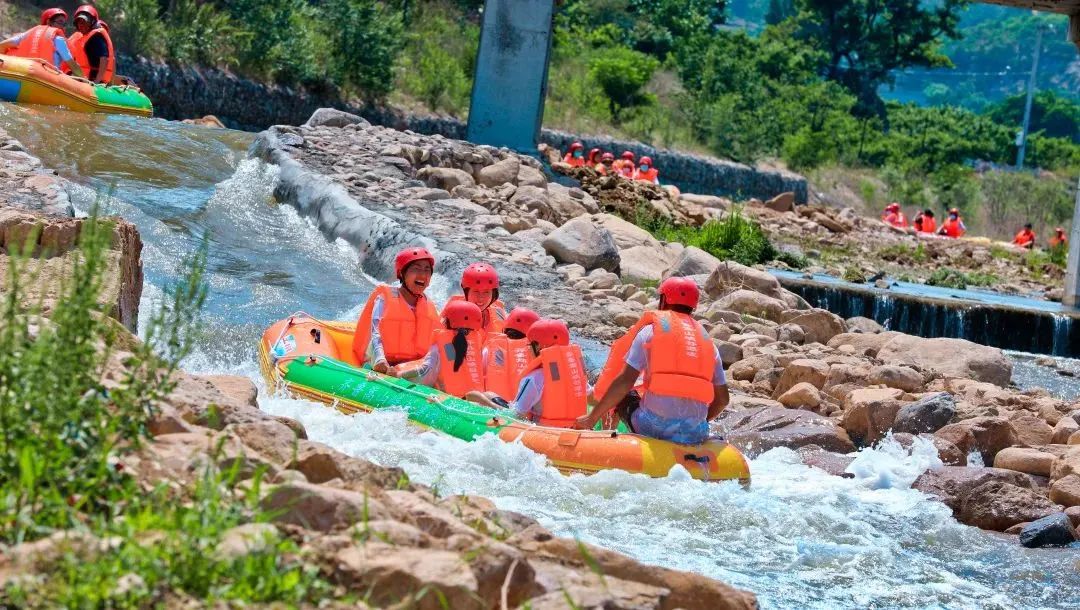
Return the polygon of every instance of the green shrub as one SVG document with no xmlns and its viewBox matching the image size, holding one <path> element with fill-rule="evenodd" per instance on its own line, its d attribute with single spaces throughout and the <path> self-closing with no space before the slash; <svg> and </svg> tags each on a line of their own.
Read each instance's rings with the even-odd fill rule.
<svg viewBox="0 0 1080 610">
<path fill-rule="evenodd" d="M 939 268 L 934 271 L 926 281 L 927 285 L 959 289 L 964 289 L 968 286 L 992 286 L 1000 281 L 998 277 L 991 273 L 977 272 L 965 273 L 961 271 L 949 268 Z"/>
<path fill-rule="evenodd" d="M 599 52 L 592 58 L 589 68 L 589 76 L 601 89 L 607 97 L 611 114 L 618 121 L 621 109 L 643 103 L 646 99 L 641 90 L 648 83 L 660 63 L 651 57 L 624 47 L 612 47 Z"/>
<path fill-rule="evenodd" d="M 219 11 L 213 4 L 197 4 L 195 0 L 174 0 L 166 24 L 165 49 L 169 58 L 187 64 L 218 66 L 234 65 L 239 62 L 238 53 L 247 47 L 254 36 L 252 32 L 233 25 L 229 15 Z"/>
<path fill-rule="evenodd" d="M 393 88 L 393 67 L 402 43 L 402 27 L 399 15 L 388 10 L 374 0 L 328 0 L 321 9 L 322 18 L 328 23 L 333 54 L 333 71 L 342 87 L 361 94 L 368 102 L 384 98 Z"/>
<path fill-rule="evenodd" d="M 768 239 L 758 224 L 742 215 L 737 208 L 721 221 L 711 220 L 698 227 L 678 225 L 642 205 L 637 208 L 631 221 L 655 235 L 659 239 L 697 247 L 723 260 L 732 260 L 748 266 L 780 260 L 797 269 L 805 266 L 806 260 L 795 255 L 779 252 Z"/>
<path fill-rule="evenodd" d="M 110 25 L 110 35 L 120 53 L 158 58 L 167 50 L 165 42 L 167 29 L 159 14 L 159 5 L 157 0 L 100 0 L 96 3 L 99 11 Z"/>
</svg>

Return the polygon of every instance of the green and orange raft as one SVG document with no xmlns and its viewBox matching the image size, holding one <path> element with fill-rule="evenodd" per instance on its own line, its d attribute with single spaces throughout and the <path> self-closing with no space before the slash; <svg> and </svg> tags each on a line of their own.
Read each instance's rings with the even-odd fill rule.
<svg viewBox="0 0 1080 610">
<path fill-rule="evenodd" d="M 666 476 L 675 465 L 682 465 L 694 478 L 712 481 L 737 480 L 747 486 L 751 478 L 747 461 L 737 449 L 722 440 L 712 439 L 702 444 L 689 446 L 611 430 L 582 431 L 540 426 L 519 420 L 510 411 L 490 409 L 443 393 L 435 389 L 358 367 L 351 348 L 354 328 L 352 322 L 324 322 L 302 314 L 296 314 L 272 325 L 264 331 L 259 347 L 261 369 L 270 387 L 282 387 L 291 395 L 324 403 L 348 414 L 389 409 L 403 410 L 412 423 L 468 441 L 490 433 L 507 442 L 518 442 L 543 455 L 562 472 L 592 473 L 607 469 L 617 469 L 659 477 Z"/>
<path fill-rule="evenodd" d="M 0 100 L 23 104 L 36 104 L 63 107 L 74 112 L 126 114 L 149 117 L 153 115 L 153 107 L 149 98 L 136 87 L 128 85 L 103 85 L 66 75 L 50 64 L 39 59 L 0 55 Z"/>
</svg>

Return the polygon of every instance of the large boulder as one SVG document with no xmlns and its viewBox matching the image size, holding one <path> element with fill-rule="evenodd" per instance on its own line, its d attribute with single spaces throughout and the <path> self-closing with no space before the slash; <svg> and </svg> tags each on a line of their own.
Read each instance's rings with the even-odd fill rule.
<svg viewBox="0 0 1080 610">
<path fill-rule="evenodd" d="M 673 265 L 663 273 L 663 278 L 711 274 L 716 267 L 722 262 L 714 256 L 694 246 L 688 246 L 681 252 Z"/>
<path fill-rule="evenodd" d="M 1049 494 L 1050 500 L 1068 507 L 1080 506 L 1080 475 L 1074 474 L 1070 474 L 1055 480 L 1051 484 Z"/>
<path fill-rule="evenodd" d="M 815 342 L 825 344 L 835 336 L 845 332 L 846 328 L 844 320 L 838 316 L 824 309 L 813 308 L 806 310 L 797 310 L 793 309 L 782 312 L 779 322 L 798 325 L 804 330 L 804 342 L 809 343 Z"/>
<path fill-rule="evenodd" d="M 1032 548 L 1051 546 L 1068 546 L 1077 540 L 1077 534 L 1072 525 L 1070 518 L 1063 511 L 1043 517 L 1024 526 L 1019 535 L 1019 540 L 1022 546 Z"/>
<path fill-rule="evenodd" d="M 550 221 L 558 226 L 574 218 L 599 211 L 594 199 L 579 189 L 572 189 L 557 183 L 552 183 L 547 186 L 548 203 L 555 218 Z"/>
<path fill-rule="evenodd" d="M 1044 452 L 1034 448 L 1014 447 L 1010 447 L 1000 450 L 995 457 L 993 465 L 997 468 L 1012 470 L 1033 475 L 1049 477 L 1055 457 L 1052 453 Z"/>
<path fill-rule="evenodd" d="M 472 176 L 463 170 L 445 167 L 426 167 L 419 170 L 416 175 L 418 179 L 423 181 L 429 186 L 435 188 L 439 188 L 449 192 L 458 186 L 474 186 L 475 182 Z"/>
<path fill-rule="evenodd" d="M 949 423 L 956 413 L 956 407 L 955 402 L 950 394 L 942 392 L 921 398 L 917 401 L 903 406 L 897 414 L 893 427 L 894 432 L 902 432 L 916 435 L 922 433 L 933 433 Z"/>
<path fill-rule="evenodd" d="M 538 169 L 522 163 L 519 167 L 519 171 L 516 179 L 519 186 L 534 186 L 542 188 L 546 187 L 548 183 L 547 179 L 542 172 Z"/>
<path fill-rule="evenodd" d="M 321 126 L 343 128 L 349 125 L 358 124 L 364 126 L 370 125 L 366 120 L 354 114 L 331 108 L 318 108 L 311 116 L 304 125 L 306 127 L 319 127 Z"/>
<path fill-rule="evenodd" d="M 902 333 L 893 331 L 872 334 L 853 332 L 841 333 L 831 338 L 826 345 L 838 349 L 844 346 L 850 346 L 855 354 L 877 357 L 880 349 Z"/>
<path fill-rule="evenodd" d="M 1001 386 L 1009 385 L 1012 375 L 1012 364 L 1000 349 L 980 345 L 966 340 L 949 338 L 937 338 L 929 339 L 901 334 L 896 334 L 877 351 L 877 358 L 888 363 L 908 365 L 937 371 L 948 377 L 956 377 L 992 383 Z M 870 335 L 880 337 L 885 335 Z"/>
<path fill-rule="evenodd" d="M 506 184 L 516 184 L 519 170 L 521 165 L 519 159 L 514 156 L 508 156 L 507 158 L 481 169 L 477 173 L 477 182 L 481 185 L 494 188 Z"/>
<path fill-rule="evenodd" d="M 856 316 L 847 319 L 846 322 L 847 327 L 851 333 L 855 333 L 876 334 L 884 332 L 884 328 L 878 323 L 872 319 L 860 316 Z"/>
<path fill-rule="evenodd" d="M 810 359 L 798 359 L 791 362 L 784 370 L 774 389 L 773 397 L 777 398 L 798 384 L 803 383 L 808 383 L 817 389 L 824 387 L 825 382 L 828 377 L 830 369 L 829 365 L 823 361 Z"/>
<path fill-rule="evenodd" d="M 658 249 L 663 249 L 662 244 L 647 231 L 617 216 L 605 213 L 594 215 L 592 219 L 595 224 L 608 230 L 612 235 L 618 248 L 622 250 L 642 246 Z"/>
<path fill-rule="evenodd" d="M 714 298 L 719 298 L 736 290 L 745 289 L 761 293 L 776 299 L 783 299 L 783 290 L 776 277 L 766 272 L 749 267 L 733 261 L 723 261 L 711 272 L 705 286 L 706 292 Z"/>
<path fill-rule="evenodd" d="M 786 303 L 759 293 L 747 290 L 737 290 L 719 299 L 716 306 L 720 309 L 767 319 L 773 321 L 780 321 L 782 313 L 786 308 Z"/>
<path fill-rule="evenodd" d="M 963 523 L 992 531 L 1003 531 L 1016 524 L 1035 521 L 1047 516 L 1061 512 L 1063 507 L 1052 502 L 1037 490 L 1003 482 L 991 481 L 975 487 L 961 502 L 960 509 L 955 517 Z"/>
<path fill-rule="evenodd" d="M 578 217 L 568 222 L 546 236 L 542 243 L 544 249 L 561 263 L 577 263 L 589 270 L 599 268 L 614 272 L 619 270 L 620 256 L 614 239 L 608 230 L 598 227 L 587 217 Z"/>
<path fill-rule="evenodd" d="M 811 383 L 801 382 L 796 384 L 779 396 L 778 401 L 787 408 L 816 410 L 822 402 L 820 390 Z"/>
<path fill-rule="evenodd" d="M 725 410 L 716 421 L 725 432 L 727 440 L 751 457 L 777 447 L 796 448 L 814 444 L 827 451 L 846 453 L 854 451 L 855 447 L 845 431 L 828 418 L 809 411 L 767 406 L 753 406 L 740 410 Z"/>
<path fill-rule="evenodd" d="M 663 272 L 673 264 L 678 255 L 669 248 L 664 246 L 656 246 L 642 245 L 620 250 L 620 277 L 624 283 L 632 283 L 657 282 L 661 280 Z"/>
<path fill-rule="evenodd" d="M 899 389 L 860 389 L 852 391 L 845 401 L 845 410 L 840 424 L 856 444 L 862 446 L 870 446 L 882 439 L 892 427 L 901 405 L 900 399 L 903 394 Z"/>
<path fill-rule="evenodd" d="M 884 385 L 891 388 L 896 388 L 908 392 L 914 392 L 920 389 L 924 383 L 922 375 L 910 367 L 895 365 L 881 365 L 870 370 L 869 382 L 876 385 Z"/>
<path fill-rule="evenodd" d="M 999 416 L 982 416 L 968 419 L 944 426 L 934 434 L 952 443 L 966 454 L 977 450 L 981 455 L 985 464 L 992 464 L 998 452 L 1017 443 L 1015 431 L 1007 418 Z"/>
<path fill-rule="evenodd" d="M 1025 489 L 1034 489 L 1034 482 L 1030 476 L 1015 471 L 992 468 L 957 466 L 944 466 L 928 470 L 917 478 L 912 485 L 912 488 L 937 498 L 956 513 L 960 511 L 964 500 L 976 488 L 987 483 L 1005 483 Z"/>
<path fill-rule="evenodd" d="M 260 507 L 273 515 L 275 521 L 296 525 L 322 532 L 345 529 L 364 519 L 394 519 L 397 515 L 379 500 L 366 494 L 307 483 L 291 482 L 274 487 L 261 502 Z"/>
</svg>

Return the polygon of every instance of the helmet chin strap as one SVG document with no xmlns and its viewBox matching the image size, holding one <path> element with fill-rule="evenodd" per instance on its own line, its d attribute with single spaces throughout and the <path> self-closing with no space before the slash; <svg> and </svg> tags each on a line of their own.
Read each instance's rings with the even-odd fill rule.
<svg viewBox="0 0 1080 610">
<path fill-rule="evenodd" d="M 415 299 L 418 300 L 423 297 L 423 294 L 418 294 L 411 291 L 408 287 L 403 275 L 398 277 L 401 284 L 401 289 L 405 291 Z"/>
</svg>

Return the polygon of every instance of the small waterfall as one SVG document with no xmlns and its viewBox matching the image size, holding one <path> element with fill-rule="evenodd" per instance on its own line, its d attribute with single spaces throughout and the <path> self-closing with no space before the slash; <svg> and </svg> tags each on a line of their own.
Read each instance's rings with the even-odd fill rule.
<svg viewBox="0 0 1080 610">
<path fill-rule="evenodd" d="M 1070 355 L 1070 347 L 1069 340 L 1071 332 L 1072 322 L 1072 318 L 1067 316 L 1059 315 L 1054 315 L 1053 332 L 1052 354 L 1056 356 L 1065 356 Z"/>
</svg>

